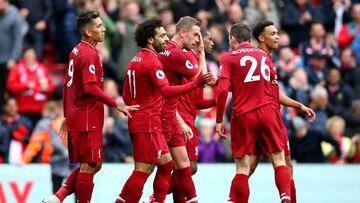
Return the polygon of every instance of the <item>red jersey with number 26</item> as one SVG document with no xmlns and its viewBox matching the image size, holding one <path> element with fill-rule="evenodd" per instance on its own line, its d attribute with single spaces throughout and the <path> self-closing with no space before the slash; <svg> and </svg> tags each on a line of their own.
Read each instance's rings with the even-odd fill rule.
<svg viewBox="0 0 360 203">
<path fill-rule="evenodd" d="M 263 106 L 272 102 L 271 94 L 268 90 L 268 86 L 270 83 L 270 70 L 274 67 L 269 67 L 269 60 L 267 55 L 263 50 L 254 47 L 248 43 L 242 43 L 240 46 L 233 50 L 225 53 L 221 58 L 220 63 L 220 78 L 224 78 L 229 80 L 231 84 L 233 95 L 233 105 L 232 110 L 235 117 Z"/>
<path fill-rule="evenodd" d="M 162 131 L 162 128 L 160 116 L 160 112 L 164 102 L 164 99 L 157 88 L 161 86 L 169 83 L 162 68 L 162 65 L 158 59 L 156 53 L 152 50 L 144 48 L 136 55 L 135 55 L 129 63 L 126 69 L 126 77 L 124 87 L 124 93 L 123 98 L 126 105 L 134 105 L 139 104 L 141 109 L 131 112 L 132 118 L 129 118 L 129 131 L 132 133 L 140 133 L 157 132 Z"/>
<path fill-rule="evenodd" d="M 84 84 L 89 83 L 95 83 L 101 89 L 103 89 L 103 70 L 100 58 L 96 49 L 89 43 L 85 41 L 81 41 L 71 52 L 69 56 L 69 63 L 64 80 L 63 90 L 64 94 L 63 102 L 65 102 L 64 106 L 66 107 L 64 112 L 66 119 L 67 127 L 69 131 L 97 131 L 102 130 L 104 118 L 104 104 L 92 96 L 85 93 Z"/>
<path fill-rule="evenodd" d="M 198 70 L 197 66 L 191 62 L 189 58 L 178 45 L 175 41 L 169 41 L 166 46 L 166 50 L 159 55 L 159 59 L 163 65 L 165 74 L 169 80 L 170 85 L 182 85 L 182 78 L 184 77 L 190 80 L 198 74 Z M 166 117 L 171 116 L 169 117 L 175 116 L 178 101 L 178 97 L 174 97 L 165 101 L 164 105 L 162 109 L 162 115 Z"/>
</svg>

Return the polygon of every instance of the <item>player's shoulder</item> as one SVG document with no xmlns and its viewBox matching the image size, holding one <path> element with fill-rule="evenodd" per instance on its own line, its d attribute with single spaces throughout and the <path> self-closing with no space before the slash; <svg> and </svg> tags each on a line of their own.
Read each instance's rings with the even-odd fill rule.
<svg viewBox="0 0 360 203">
<path fill-rule="evenodd" d="M 85 56 L 97 56 L 98 54 L 98 53 L 95 47 L 94 47 L 90 44 L 87 42 L 81 41 L 80 43 L 75 46 L 71 52 L 75 55 L 80 57 Z"/>
</svg>

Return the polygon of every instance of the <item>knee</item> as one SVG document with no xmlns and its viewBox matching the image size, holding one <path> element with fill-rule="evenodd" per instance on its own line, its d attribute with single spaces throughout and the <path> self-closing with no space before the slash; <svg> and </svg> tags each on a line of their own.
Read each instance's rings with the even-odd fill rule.
<svg viewBox="0 0 360 203">
<path fill-rule="evenodd" d="M 102 166 L 102 163 L 97 163 L 95 166 L 94 174 L 101 170 Z"/>
</svg>

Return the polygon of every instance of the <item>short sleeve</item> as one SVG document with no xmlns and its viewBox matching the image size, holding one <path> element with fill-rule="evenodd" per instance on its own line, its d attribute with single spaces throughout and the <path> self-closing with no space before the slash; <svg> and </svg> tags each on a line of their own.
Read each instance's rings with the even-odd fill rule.
<svg viewBox="0 0 360 203">
<path fill-rule="evenodd" d="M 81 62 L 80 62 L 82 70 L 83 82 L 84 84 L 89 83 L 97 82 L 97 78 L 96 73 L 97 71 L 101 71 L 103 69 L 100 67 L 98 67 L 100 63 L 99 61 L 99 57 L 95 55 L 91 55 L 89 56 L 85 56 L 81 58 Z"/>
<path fill-rule="evenodd" d="M 197 64 L 195 64 L 193 63 L 191 58 L 187 56 L 184 52 L 174 52 L 175 56 L 172 57 L 172 60 L 174 60 L 174 67 L 168 67 L 172 69 L 176 72 L 180 74 L 189 80 L 190 80 L 196 76 L 198 74 L 199 70 Z"/>
<path fill-rule="evenodd" d="M 161 64 L 160 63 L 156 63 L 153 65 L 148 69 L 150 71 L 148 72 L 151 82 L 157 87 L 168 84 L 169 83 L 167 78 L 164 72 Z"/>
<path fill-rule="evenodd" d="M 231 69 L 227 55 L 223 55 L 220 60 L 219 74 L 218 78 L 221 79 L 221 78 L 225 78 L 230 80 Z"/>
</svg>

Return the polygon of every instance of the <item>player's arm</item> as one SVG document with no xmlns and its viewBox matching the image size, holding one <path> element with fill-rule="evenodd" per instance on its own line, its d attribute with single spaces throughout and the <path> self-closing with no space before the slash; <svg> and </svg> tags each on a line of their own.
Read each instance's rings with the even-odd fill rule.
<svg viewBox="0 0 360 203">
<path fill-rule="evenodd" d="M 204 44 L 203 39 L 201 33 L 199 33 L 199 44 L 198 49 L 199 61 L 198 65 L 200 73 L 201 71 L 204 75 L 205 74 L 208 72 L 207 70 L 205 54 Z"/>
<path fill-rule="evenodd" d="M 206 109 L 212 107 L 214 107 L 216 105 L 216 101 L 215 98 L 209 99 L 204 99 L 203 92 L 203 88 L 199 88 L 197 93 L 198 93 L 195 103 L 196 109 Z M 200 99 L 197 99 L 198 98 Z"/>
<path fill-rule="evenodd" d="M 183 136 L 184 135 L 186 140 L 190 140 L 193 136 L 193 134 L 192 130 L 185 122 L 182 118 L 180 114 L 179 114 L 177 110 L 176 113 L 176 118 L 183 132 Z"/>
<path fill-rule="evenodd" d="M 226 136 L 222 119 L 225 108 L 226 103 L 229 89 L 230 85 L 230 65 L 229 67 L 228 62 L 226 59 L 226 55 L 223 55 L 223 56 L 220 61 L 220 71 L 219 78 L 217 82 L 217 86 L 216 89 L 217 93 L 216 106 L 217 111 L 216 116 L 216 132 L 221 138 L 226 139 L 227 136 Z"/>
<path fill-rule="evenodd" d="M 315 120 L 316 115 L 314 111 L 310 108 L 306 106 L 301 103 L 294 100 L 288 97 L 288 96 L 281 92 L 279 92 L 279 98 L 280 104 L 290 107 L 292 107 L 300 110 L 306 114 L 309 118 L 311 123 L 312 122 Z"/>
</svg>

